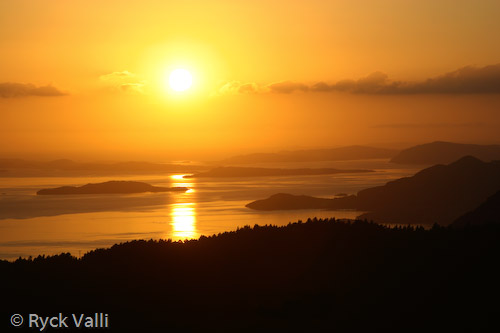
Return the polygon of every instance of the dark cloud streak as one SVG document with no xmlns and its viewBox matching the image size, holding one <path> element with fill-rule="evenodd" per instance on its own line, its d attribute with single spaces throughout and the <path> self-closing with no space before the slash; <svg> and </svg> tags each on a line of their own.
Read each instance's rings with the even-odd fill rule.
<svg viewBox="0 0 500 333">
<path fill-rule="evenodd" d="M 288 94 L 298 92 L 315 92 L 319 93 L 340 92 L 355 94 L 392 95 L 431 94 L 500 94 L 500 64 L 479 67 L 468 66 L 433 78 L 427 79 L 423 81 L 412 82 L 402 81 L 391 81 L 387 75 L 381 72 L 375 72 L 363 78 L 356 80 L 347 79 L 339 81 L 335 83 L 319 82 L 309 85 L 298 82 L 286 81 L 275 83 L 260 87 L 252 83 L 230 82 L 231 89 L 227 89 L 228 83 L 224 86 L 226 89 L 220 92 L 240 93 L 249 92 L 245 87 L 252 86 L 251 92 Z"/>
<path fill-rule="evenodd" d="M 15 83 L 9 82 L 0 83 L 0 97 L 5 98 L 13 98 L 33 96 L 51 97 L 58 96 L 68 95 L 55 87 L 51 85 L 41 86 L 38 87 L 32 84 Z"/>
<path fill-rule="evenodd" d="M 376 72 L 356 81 L 352 80 L 343 80 L 331 85 L 321 82 L 311 86 L 310 91 L 325 92 L 335 92 L 333 91 L 348 92 L 358 94 L 491 94 L 500 93 L 500 64 L 496 64 L 480 68 L 469 66 L 461 68 L 455 71 L 419 82 L 390 81 L 387 75 L 380 72 Z"/>
<path fill-rule="evenodd" d="M 309 87 L 306 85 L 301 83 L 297 83 L 289 81 L 284 81 L 286 82 L 281 82 L 272 84 L 268 86 L 271 92 L 280 93 L 291 93 L 295 91 L 308 91 Z"/>
<path fill-rule="evenodd" d="M 452 123 L 447 123 L 441 122 L 443 123 L 393 123 L 379 124 L 372 126 L 372 128 L 393 129 L 418 129 L 441 128 L 482 128 L 491 126 L 495 126 L 495 124 L 491 124 L 480 122 L 474 122 Z"/>
</svg>

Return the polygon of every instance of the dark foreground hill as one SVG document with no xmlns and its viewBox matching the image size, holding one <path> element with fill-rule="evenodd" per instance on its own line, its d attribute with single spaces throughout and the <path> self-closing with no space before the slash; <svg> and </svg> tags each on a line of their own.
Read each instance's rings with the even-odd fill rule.
<svg viewBox="0 0 500 333">
<path fill-rule="evenodd" d="M 483 203 L 478 207 L 472 211 L 465 214 L 458 218 L 452 225 L 454 227 L 461 227 L 482 225 L 493 224 L 500 224 L 500 191 L 490 197 Z"/>
<path fill-rule="evenodd" d="M 373 170 L 356 169 L 346 170 L 330 168 L 304 168 L 294 169 L 272 168 L 239 167 L 219 167 L 208 171 L 199 173 L 192 175 L 187 175 L 183 178 L 202 177 L 214 177 L 218 178 L 239 177 L 255 177 L 278 176 L 288 176 L 311 175 L 340 174 L 341 173 L 358 173 L 373 172 Z"/>
<path fill-rule="evenodd" d="M 409 224 L 430 224 L 437 223 L 448 225 L 464 214 L 476 208 L 488 198 L 500 189 L 500 163 L 494 162 L 487 163 L 469 156 L 448 165 L 437 165 L 424 169 L 413 176 L 391 181 L 384 185 L 359 191 L 356 196 L 351 196 L 343 198 L 328 199 L 303 196 L 299 197 L 287 194 L 279 194 L 263 200 L 258 200 L 248 204 L 247 207 L 258 210 L 301 209 L 309 208 L 338 209 L 355 209 L 369 212 L 361 216 L 378 222 Z"/>
<path fill-rule="evenodd" d="M 392 158 L 397 154 L 398 150 L 355 145 L 356 146 L 350 146 L 325 149 L 317 149 L 290 151 L 284 151 L 276 153 L 258 153 L 236 156 L 226 159 L 220 162 L 225 165 L 238 164 L 267 163 L 296 162 L 329 161 L 335 161 L 358 160 L 371 159 Z"/>
<path fill-rule="evenodd" d="M 441 164 L 447 164 L 465 156 L 473 156 L 484 161 L 500 160 L 500 145 L 488 145 L 466 144 L 436 141 L 435 142 L 419 145 L 403 150 L 391 159 L 391 162 L 402 164 L 422 164 L 426 165 Z"/>
<path fill-rule="evenodd" d="M 79 187 L 67 186 L 49 189 L 44 189 L 37 191 L 37 195 L 64 195 L 87 194 L 126 194 L 133 193 L 156 192 L 185 191 L 188 189 L 184 187 L 176 187 L 170 188 L 154 186 L 146 183 L 133 181 L 107 181 L 109 182 L 97 183 L 90 183 Z"/>
<path fill-rule="evenodd" d="M 314 220 L 303 223 L 297 223 L 282 227 L 269 226 L 248 228 L 183 243 L 166 241 L 135 241 L 88 253 L 80 261 L 67 254 L 30 260 L 18 260 L 14 263 L 0 262 L 0 274 L 2 278 L 2 333 L 10 327 L 10 315 L 17 313 L 26 317 L 30 312 L 45 316 L 104 313 L 109 315 L 109 327 L 115 332 L 387 332 L 457 332 L 495 332 L 499 327 L 497 302 L 499 293 L 497 262 L 500 251 L 500 232 L 499 227 L 455 229 L 435 226 L 429 230 L 409 227 L 392 229 L 367 222 L 342 223 L 332 220 Z M 18 331 L 30 331 L 26 325 Z"/>
</svg>

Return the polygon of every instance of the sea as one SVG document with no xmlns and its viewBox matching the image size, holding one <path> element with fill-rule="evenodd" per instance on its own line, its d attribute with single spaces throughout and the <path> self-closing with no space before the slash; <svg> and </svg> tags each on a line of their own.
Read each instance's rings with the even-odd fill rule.
<svg viewBox="0 0 500 333">
<path fill-rule="evenodd" d="M 374 172 L 362 173 L 347 173 L 327 175 L 232 178 L 183 178 L 188 174 L 176 173 L 82 177 L 0 177 L 0 259 L 9 260 L 70 252 L 73 256 L 80 257 L 89 251 L 137 239 L 169 239 L 180 241 L 232 231 L 245 226 L 264 225 L 286 225 L 291 222 L 315 217 L 320 218 L 354 219 L 364 212 L 349 210 L 317 210 L 255 211 L 244 206 L 251 202 L 278 193 L 302 194 L 333 199 L 338 194 L 354 194 L 363 189 L 384 184 L 392 180 L 412 175 L 420 169 L 413 166 L 395 165 L 384 159 L 374 160 L 320 162 L 252 165 L 252 166 L 294 168 L 308 167 L 348 169 L 370 169 Z M 185 192 L 150 193 L 119 195 L 72 195 L 36 196 L 39 189 L 63 186 L 79 186 L 89 183 L 105 182 L 110 180 L 130 180 L 144 182 L 157 186 L 190 188 Z"/>
</svg>

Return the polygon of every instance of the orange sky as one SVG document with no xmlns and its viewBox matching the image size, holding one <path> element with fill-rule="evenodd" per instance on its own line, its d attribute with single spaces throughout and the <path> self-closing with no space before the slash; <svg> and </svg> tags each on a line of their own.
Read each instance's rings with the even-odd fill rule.
<svg viewBox="0 0 500 333">
<path fill-rule="evenodd" d="M 136 159 L 205 158 L 242 151 L 269 151 L 286 148 L 325 147 L 352 144 L 418 143 L 436 140 L 500 143 L 498 132 L 500 124 L 500 36 L 500 1 L 323 1 L 142 1 L 1 1 L 0 6 L 0 124 L 1 155 L 10 156 Z M 193 88 L 184 93 L 173 94 L 165 85 L 169 71 L 179 67 L 188 69 L 193 76 Z"/>
</svg>

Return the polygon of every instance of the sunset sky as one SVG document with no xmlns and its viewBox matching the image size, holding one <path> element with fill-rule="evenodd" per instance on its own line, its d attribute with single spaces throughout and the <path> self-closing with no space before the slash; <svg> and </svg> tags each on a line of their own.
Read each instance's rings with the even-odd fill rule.
<svg viewBox="0 0 500 333">
<path fill-rule="evenodd" d="M 127 159 L 163 160 L 195 158 L 207 159 L 244 152 L 362 144 L 381 146 L 407 145 L 438 140 L 477 143 L 499 143 L 500 113 L 500 1 L 415 0 L 293 1 L 149 1 L 7 1 L 0 3 L 0 155 L 26 158 Z M 170 72 L 178 68 L 189 70 L 193 81 L 191 89 L 177 93 L 168 85 Z"/>
</svg>

